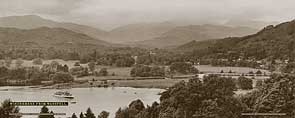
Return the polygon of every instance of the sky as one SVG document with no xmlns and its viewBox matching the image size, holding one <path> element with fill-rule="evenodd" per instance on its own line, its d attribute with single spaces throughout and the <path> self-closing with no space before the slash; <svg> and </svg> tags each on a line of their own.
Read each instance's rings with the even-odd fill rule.
<svg viewBox="0 0 295 118">
<path fill-rule="evenodd" d="M 105 29 L 111 29 L 123 25 L 144 22 L 153 22 L 176 21 L 203 23 L 203 24 L 210 23 L 220 23 L 235 19 L 251 20 L 272 21 L 277 21 L 279 22 L 291 20 L 295 18 L 295 0 L 0 0 L 0 16 L 29 15 L 35 15 L 59 21 L 71 22 L 93 26 Z"/>
</svg>

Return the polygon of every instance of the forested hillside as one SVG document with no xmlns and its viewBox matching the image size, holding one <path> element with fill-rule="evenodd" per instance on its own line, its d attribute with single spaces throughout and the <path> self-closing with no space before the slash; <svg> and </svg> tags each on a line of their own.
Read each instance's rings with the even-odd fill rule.
<svg viewBox="0 0 295 118">
<path fill-rule="evenodd" d="M 186 52 L 191 52 L 190 54 L 194 56 L 205 56 L 207 57 L 218 56 L 221 58 L 226 58 L 227 54 L 231 54 L 237 58 L 241 57 L 246 58 L 265 59 L 263 58 L 274 59 L 293 59 L 295 55 L 295 21 L 291 21 L 280 24 L 276 26 L 267 26 L 262 30 L 255 34 L 243 37 L 233 37 L 222 39 L 209 41 L 195 42 L 191 42 L 181 46 L 177 49 Z"/>
</svg>

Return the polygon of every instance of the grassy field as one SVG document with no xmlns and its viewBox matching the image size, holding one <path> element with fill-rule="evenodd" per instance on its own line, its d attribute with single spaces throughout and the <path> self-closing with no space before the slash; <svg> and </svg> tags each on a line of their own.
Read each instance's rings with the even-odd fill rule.
<svg viewBox="0 0 295 118">
<path fill-rule="evenodd" d="M 96 66 L 96 70 L 100 70 L 102 68 L 107 68 L 109 74 L 112 75 L 110 74 L 115 73 L 116 76 L 129 77 L 130 76 L 130 72 L 132 68 L 130 67 L 118 67 L 104 66 Z"/>
</svg>

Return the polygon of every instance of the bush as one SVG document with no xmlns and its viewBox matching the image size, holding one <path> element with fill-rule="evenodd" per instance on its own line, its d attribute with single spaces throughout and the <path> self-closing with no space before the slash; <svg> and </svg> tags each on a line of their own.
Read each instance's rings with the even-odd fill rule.
<svg viewBox="0 0 295 118">
<path fill-rule="evenodd" d="M 22 59 L 17 59 L 15 63 L 16 68 L 20 68 L 24 62 Z"/>
<path fill-rule="evenodd" d="M 74 81 L 74 78 L 68 73 L 60 72 L 55 73 L 52 77 L 52 81 L 53 79 L 54 83 L 66 83 Z"/>
<path fill-rule="evenodd" d="M 165 76 L 165 72 L 164 68 L 162 68 L 158 66 L 154 66 L 152 67 L 144 65 L 136 65 L 136 66 L 132 68 L 131 73 L 130 71 L 131 76 L 136 77 L 154 77 Z"/>
<path fill-rule="evenodd" d="M 256 82 L 256 86 L 254 87 L 258 88 L 261 88 L 263 85 L 263 81 L 261 80 L 257 80 Z"/>
<path fill-rule="evenodd" d="M 88 68 L 83 68 L 85 67 L 77 66 L 79 67 L 75 67 L 70 69 L 70 73 L 73 75 L 76 75 L 78 77 L 87 76 L 88 74 Z"/>
<path fill-rule="evenodd" d="M 80 66 L 80 62 L 75 62 L 74 66 Z"/>
<path fill-rule="evenodd" d="M 253 89 L 253 83 L 252 79 L 250 79 L 242 76 L 238 78 L 238 84 L 241 89 L 246 90 Z"/>
<path fill-rule="evenodd" d="M 41 58 L 38 58 L 34 59 L 32 63 L 35 65 L 42 65 L 43 63 L 42 59 Z"/>
<path fill-rule="evenodd" d="M 259 69 L 255 74 L 261 75 L 262 73 Z"/>
<path fill-rule="evenodd" d="M 107 76 L 108 74 L 107 68 L 102 68 L 101 70 L 100 68 L 99 75 L 100 76 Z"/>
<path fill-rule="evenodd" d="M 190 74 L 194 74 L 198 73 L 197 67 L 196 69 L 192 64 L 184 62 L 176 62 L 172 64 L 171 63 L 170 70 L 172 73 Z"/>
</svg>

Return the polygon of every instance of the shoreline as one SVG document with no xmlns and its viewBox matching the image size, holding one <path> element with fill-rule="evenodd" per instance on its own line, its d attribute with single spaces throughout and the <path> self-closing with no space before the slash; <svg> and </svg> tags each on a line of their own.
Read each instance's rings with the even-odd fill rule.
<svg viewBox="0 0 295 118">
<path fill-rule="evenodd" d="M 188 79 L 154 79 L 150 80 L 108 80 L 108 84 L 101 84 L 100 80 L 91 84 L 89 82 L 77 83 L 78 82 L 70 83 L 57 84 L 46 86 L 39 86 L 39 88 L 44 89 L 60 89 L 79 88 L 101 88 L 106 87 L 104 88 L 111 87 L 122 87 L 141 88 L 149 88 L 162 89 L 166 89 L 172 86 L 181 81 L 187 81 Z"/>
<path fill-rule="evenodd" d="M 91 84 L 88 82 L 79 82 L 65 83 L 49 85 L 29 85 L 27 86 L 25 85 L 1 86 L 0 87 L 7 87 L 9 88 L 5 88 L 1 90 L 0 91 L 7 91 L 5 90 L 10 88 L 8 87 L 19 87 L 21 88 L 13 88 L 15 89 L 30 88 L 49 89 L 62 89 L 81 88 L 95 88 L 120 87 L 142 88 L 147 88 L 162 89 L 166 89 L 181 81 L 185 81 L 188 79 L 153 79 L 149 80 L 108 80 L 108 82 L 107 86 L 103 86 L 100 81 L 95 82 L 97 83 Z M 108 84 L 111 83 L 113 84 Z"/>
</svg>

